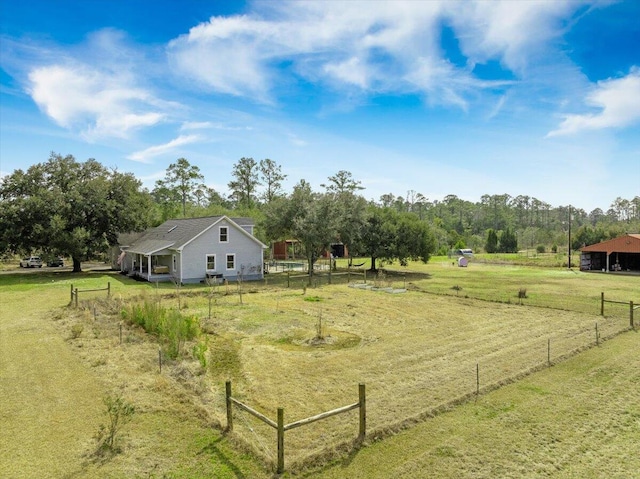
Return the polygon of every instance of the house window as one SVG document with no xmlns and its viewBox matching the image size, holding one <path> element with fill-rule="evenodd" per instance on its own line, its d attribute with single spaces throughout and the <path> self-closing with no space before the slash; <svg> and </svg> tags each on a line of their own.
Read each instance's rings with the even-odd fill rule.
<svg viewBox="0 0 640 479">
<path fill-rule="evenodd" d="M 228 227 L 224 226 L 221 226 L 219 230 L 219 241 L 222 243 L 227 243 L 228 241 Z"/>
<path fill-rule="evenodd" d="M 177 259 L 175 254 L 173 255 L 172 256 L 172 262 L 173 272 L 176 272 L 177 270 Z"/>
<path fill-rule="evenodd" d="M 234 270 L 235 268 L 235 254 L 227 254 L 226 257 L 226 266 L 227 270 Z"/>
<path fill-rule="evenodd" d="M 209 255 L 206 255 L 206 269 L 209 270 L 214 270 L 216 269 L 215 264 L 215 255 L 213 254 Z"/>
</svg>

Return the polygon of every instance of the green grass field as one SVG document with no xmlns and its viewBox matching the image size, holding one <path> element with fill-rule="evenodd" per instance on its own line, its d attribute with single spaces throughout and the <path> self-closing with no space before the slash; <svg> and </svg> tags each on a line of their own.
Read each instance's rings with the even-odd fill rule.
<svg viewBox="0 0 640 479">
<path fill-rule="evenodd" d="M 553 435 L 557 457 L 549 452 L 545 427 L 556 431 L 553 421 L 579 424 L 588 432 L 614 426 L 619 429 L 610 457 L 619 458 L 638 436 L 638 408 L 610 407 L 600 422 L 585 413 L 596 397 L 618 405 L 632 399 L 625 391 L 637 391 L 637 334 L 628 332 L 566 361 L 560 360 L 595 344 L 595 322 L 603 339 L 628 328 L 628 308 L 607 305 L 605 318 L 599 316 L 600 290 L 614 299 L 640 301 L 640 278 L 474 263 L 468 268 L 456 268 L 446 258 L 367 281 L 378 286 L 407 287 L 407 293 L 396 294 L 348 288 L 341 276 L 333 276 L 334 284 L 305 290 L 297 282 L 287 289 L 284 275 L 270 277 L 267 284 L 243 284 L 242 305 L 236 286 L 215 289 L 210 319 L 205 286 L 184 288 L 178 296 L 172 287 L 132 282 L 120 276 L 96 272 L 79 275 L 43 272 L 20 275 L 0 275 L 3 308 L 0 317 L 2 416 L 0 474 L 4 477 L 33 477 L 39 471 L 49 471 L 48 477 L 269 477 L 263 463 L 275 458 L 275 434 L 238 412 L 233 435 L 224 438 L 218 427 L 224 424 L 224 378 L 233 377 L 234 394 L 273 419 L 276 407 L 285 407 L 288 422 L 356 401 L 358 382 L 367 383 L 368 445 L 355 455 L 337 451 L 357 434 L 357 411 L 287 433 L 287 467 L 300 475 L 326 477 L 422 477 L 482 477 L 540 477 L 596 477 L 588 461 L 567 461 L 583 453 L 609 468 L 609 455 L 601 454 L 602 438 L 575 444 L 580 434 Z M 110 315 L 102 293 L 85 293 L 83 310 L 68 311 L 70 284 L 81 289 L 104 287 L 111 280 L 114 301 L 125 302 L 141 293 L 172 308 L 180 302 L 183 312 L 200 317 L 212 350 L 232 343 L 238 346 L 234 369 L 201 368 L 195 359 L 165 365 L 162 375 L 157 370 L 158 347 L 154 339 L 127 325 L 123 345 L 118 340 L 119 315 Z M 140 410 L 126 432 L 124 452 L 104 464 L 91 459 L 92 436 L 103 419 L 102 396 L 120 389 Z M 492 392 L 486 392 L 545 365 L 550 340 L 554 367 Z M 476 364 L 480 364 L 482 394 L 476 403 L 453 407 L 476 390 Z M 576 382 L 572 395 L 554 383 L 562 370 L 564 383 Z M 618 468 L 622 478 L 638 462 L 627 458 Z M 319 329 L 332 340 L 320 345 L 311 342 Z M 509 432 L 523 451 L 507 453 Z M 507 417 L 506 430 L 498 435 L 496 420 Z M 73 340 L 69 333 L 74 325 L 82 325 L 81 335 Z M 476 434 L 481 447 L 471 448 L 469 434 Z M 542 428 L 530 442 L 530 423 Z M 521 305 L 516 293 L 526 287 L 527 296 Z M 591 367 L 579 360 L 598 354 Z M 338 461 L 326 471 L 316 469 L 328 461 Z M 434 412 L 454 408 L 431 419 Z M 396 443 L 404 438 L 415 445 Z M 451 417 L 450 425 L 437 425 Z M 539 410 L 530 405 L 547 404 Z"/>
</svg>

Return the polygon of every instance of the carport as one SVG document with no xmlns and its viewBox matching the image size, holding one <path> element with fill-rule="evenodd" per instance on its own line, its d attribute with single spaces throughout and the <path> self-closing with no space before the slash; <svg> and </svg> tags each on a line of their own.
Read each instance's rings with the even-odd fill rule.
<svg viewBox="0 0 640 479">
<path fill-rule="evenodd" d="M 626 234 L 626 235 L 613 239 L 581 248 L 581 258 L 580 269 L 585 271 L 590 270 L 607 272 L 611 271 L 640 272 L 640 234 Z"/>
</svg>

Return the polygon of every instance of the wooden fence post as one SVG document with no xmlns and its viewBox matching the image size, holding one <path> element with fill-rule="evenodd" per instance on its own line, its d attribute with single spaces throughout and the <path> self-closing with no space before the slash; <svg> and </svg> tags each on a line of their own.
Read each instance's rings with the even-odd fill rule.
<svg viewBox="0 0 640 479">
<path fill-rule="evenodd" d="M 288 269 L 287 274 L 287 288 L 290 288 L 290 272 Z"/>
<path fill-rule="evenodd" d="M 232 432 L 233 428 L 233 424 L 232 405 L 231 398 L 232 394 L 231 387 L 231 381 L 226 381 L 225 386 L 226 407 L 227 421 L 227 430 Z"/>
<path fill-rule="evenodd" d="M 604 292 L 601 292 L 601 313 L 600 311 L 601 316 L 604 316 Z"/>
<path fill-rule="evenodd" d="M 630 301 L 630 325 L 631 329 L 635 329 L 634 326 L 634 302 L 632 301 Z"/>
<path fill-rule="evenodd" d="M 366 268 L 364 271 L 364 282 L 366 285 L 367 280 L 366 275 Z"/>
<path fill-rule="evenodd" d="M 110 282 L 108 282 L 107 291 L 107 298 L 110 298 L 111 289 L 110 284 Z"/>
<path fill-rule="evenodd" d="M 70 304 L 73 304 L 74 298 L 74 291 L 73 284 L 71 284 L 70 297 Z"/>
<path fill-rule="evenodd" d="M 280 474 L 284 471 L 284 408 L 278 408 L 277 411 L 277 473 Z"/>
<path fill-rule="evenodd" d="M 75 296 L 75 308 L 79 307 L 78 306 L 78 288 L 75 288 L 74 292 Z"/>
<path fill-rule="evenodd" d="M 362 441 L 365 439 L 366 431 L 366 403 L 365 384 L 360 382 L 359 387 L 359 440 Z"/>
<path fill-rule="evenodd" d="M 599 335 L 598 328 L 598 324 L 596 321 L 595 326 L 596 344 L 598 347 L 599 345 Z"/>
</svg>

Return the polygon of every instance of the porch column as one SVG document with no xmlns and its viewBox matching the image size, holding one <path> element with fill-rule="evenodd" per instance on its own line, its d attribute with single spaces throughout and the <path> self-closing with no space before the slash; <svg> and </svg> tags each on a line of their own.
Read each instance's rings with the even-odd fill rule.
<svg viewBox="0 0 640 479">
<path fill-rule="evenodd" d="M 151 255 L 148 255 L 147 258 L 148 264 L 147 279 L 150 283 L 151 279 Z"/>
<path fill-rule="evenodd" d="M 139 269 L 139 273 L 141 277 L 142 276 L 143 268 L 142 262 L 143 258 L 142 254 L 138 254 Z"/>
<path fill-rule="evenodd" d="M 606 254 L 606 272 L 609 272 L 610 270 L 610 254 L 608 251 Z"/>
</svg>

